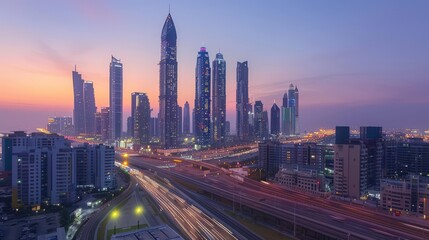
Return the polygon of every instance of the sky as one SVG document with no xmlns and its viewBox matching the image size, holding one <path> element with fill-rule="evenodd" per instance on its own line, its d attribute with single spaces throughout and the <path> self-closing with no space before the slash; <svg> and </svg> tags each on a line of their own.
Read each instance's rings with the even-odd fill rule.
<svg viewBox="0 0 429 240">
<path fill-rule="evenodd" d="M 72 116 L 73 106 L 72 71 L 75 65 L 85 80 L 94 82 L 97 109 L 108 106 L 108 72 L 111 55 L 120 59 L 124 65 L 124 121 L 130 114 L 131 92 L 147 92 L 154 115 L 158 112 L 160 43 L 161 30 L 170 9 L 178 35 L 178 103 L 183 106 L 186 100 L 193 106 L 195 94 L 195 68 L 197 53 L 201 46 L 206 46 L 211 62 L 218 51 L 222 52 L 227 63 L 227 118 L 235 132 L 235 118 L 236 62 L 249 61 L 249 95 L 251 101 L 262 100 L 265 110 L 270 110 L 273 103 L 281 104 L 283 94 L 291 83 L 298 85 L 300 93 L 300 127 L 302 131 L 346 125 L 355 126 L 376 125 L 391 129 L 412 128 L 429 129 L 429 0 L 402 1 L 391 0 L 333 1 L 240 0 L 196 1 L 155 1 L 73 0 L 60 1 L 48 0 L 42 1 L 4 0 L 0 9 L 0 118 L 0 132 L 19 130 L 33 131 L 36 127 L 46 127 L 47 118 L 53 116 Z"/>
</svg>

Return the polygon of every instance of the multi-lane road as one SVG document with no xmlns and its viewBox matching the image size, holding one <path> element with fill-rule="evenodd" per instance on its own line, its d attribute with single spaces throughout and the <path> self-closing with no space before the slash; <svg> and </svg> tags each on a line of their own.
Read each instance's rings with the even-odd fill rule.
<svg viewBox="0 0 429 240">
<path fill-rule="evenodd" d="M 92 240 L 97 239 L 97 231 L 99 225 L 109 212 L 113 209 L 119 204 L 131 196 L 131 195 L 136 189 L 136 185 L 137 181 L 133 178 L 131 178 L 130 183 L 127 189 L 123 191 L 120 195 L 115 198 L 108 203 L 101 206 L 99 210 L 92 215 L 88 220 L 82 227 L 82 228 L 78 233 L 76 239 L 83 240 Z"/>
<path fill-rule="evenodd" d="M 215 166 L 201 162 L 192 162 L 211 169 L 211 175 L 194 174 L 198 169 L 190 167 L 186 170 L 181 167 L 166 169 L 155 168 L 161 163 L 165 165 L 165 161 L 160 162 L 152 159 L 145 159 L 138 157 L 130 157 L 129 162 L 136 167 L 157 169 L 159 173 L 169 177 L 190 183 L 207 191 L 227 199 L 238 202 L 243 205 L 296 224 L 330 236 L 347 239 L 420 239 L 429 239 L 429 230 L 427 225 L 408 222 L 402 219 L 356 206 L 315 197 L 301 193 L 286 190 L 275 185 L 269 185 L 248 179 L 240 182 Z M 190 165 L 188 161 L 183 161 L 180 165 Z"/>
<path fill-rule="evenodd" d="M 165 211 L 189 239 L 211 239 L 228 240 L 237 239 L 233 232 L 226 227 L 216 219 L 207 215 L 195 206 L 191 204 L 176 193 L 179 190 L 173 191 L 171 190 L 175 188 L 171 185 L 168 187 L 164 186 L 150 177 L 147 176 L 138 171 L 132 170 L 131 173 L 136 176 L 140 185 L 144 187 L 145 189 L 159 205 L 162 211 Z"/>
</svg>

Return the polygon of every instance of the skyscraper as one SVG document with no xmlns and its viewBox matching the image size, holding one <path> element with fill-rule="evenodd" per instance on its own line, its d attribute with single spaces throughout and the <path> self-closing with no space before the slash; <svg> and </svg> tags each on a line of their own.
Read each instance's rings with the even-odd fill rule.
<svg viewBox="0 0 429 240">
<path fill-rule="evenodd" d="M 186 136 L 186 134 L 190 134 L 190 110 L 189 103 L 186 101 L 184 105 L 183 118 L 183 132 Z"/>
<path fill-rule="evenodd" d="M 266 140 L 269 134 L 269 132 L 268 111 L 263 111 L 262 116 L 261 129 L 262 134 L 261 139 Z"/>
<path fill-rule="evenodd" d="M 131 137 L 134 137 L 134 120 L 136 105 L 136 98 L 138 93 L 137 92 L 133 92 L 132 94 L 131 92 L 131 114 L 130 127 L 129 125 L 131 132 Z"/>
<path fill-rule="evenodd" d="M 280 131 L 280 110 L 276 103 L 274 103 L 271 109 L 271 126 L 270 133 L 273 135 L 278 135 Z"/>
<path fill-rule="evenodd" d="M 123 101 L 123 66 L 119 59 L 112 56 L 110 66 L 110 82 L 109 80 L 110 88 L 110 92 L 109 96 L 110 102 L 110 122 L 111 140 L 116 140 L 121 138 L 122 130 Z"/>
<path fill-rule="evenodd" d="M 101 136 L 101 112 L 96 112 L 95 117 L 95 134 Z"/>
<path fill-rule="evenodd" d="M 298 123 L 299 115 L 299 105 L 298 99 L 299 101 L 299 95 L 298 88 L 291 83 L 288 90 L 286 94 L 284 92 L 283 100 L 283 104 L 281 110 L 281 120 L 282 134 L 286 136 L 299 134 L 299 121 Z"/>
<path fill-rule="evenodd" d="M 128 137 L 132 138 L 133 136 L 133 121 L 132 116 L 129 116 L 127 119 L 127 137 Z"/>
<path fill-rule="evenodd" d="M 236 95 L 236 108 L 237 118 L 236 125 L 237 135 L 240 140 L 248 140 L 249 134 L 249 124 L 248 113 L 249 109 L 247 109 L 249 104 L 248 91 L 248 65 L 247 61 L 241 63 L 237 61 L 236 80 L 237 84 Z"/>
<path fill-rule="evenodd" d="M 334 150 L 334 189 L 336 195 L 353 198 L 359 198 L 367 193 L 367 187 L 368 171 L 367 167 L 368 152 L 366 146 L 361 140 L 355 139 L 350 139 L 349 127 L 336 127 L 336 134 Z"/>
<path fill-rule="evenodd" d="M 164 148 L 174 148 L 177 144 L 177 80 L 177 43 L 176 45 L 177 37 L 176 30 L 171 16 L 169 13 L 163 27 L 161 37 L 161 51 L 160 72 L 160 92 L 159 96 L 160 110 L 159 118 L 160 124 L 160 141 Z"/>
<path fill-rule="evenodd" d="M 183 132 L 182 130 L 183 128 L 182 122 L 183 124 L 182 117 L 182 107 L 178 106 L 177 108 L 177 112 L 178 116 L 177 115 L 178 122 L 177 120 L 178 124 L 178 136 L 181 136 Z"/>
<path fill-rule="evenodd" d="M 94 134 L 95 132 L 95 116 L 96 110 L 95 97 L 93 83 L 91 82 L 84 82 L 83 86 L 84 98 L 84 113 L 85 133 L 88 134 Z"/>
<path fill-rule="evenodd" d="M 263 125 L 263 105 L 262 101 L 256 101 L 254 107 L 254 134 L 257 139 L 262 139 L 264 134 L 263 131 L 264 126 Z"/>
<path fill-rule="evenodd" d="M 288 99 L 287 92 L 285 92 L 283 96 L 282 102 L 281 113 L 281 127 L 282 135 L 290 135 L 289 123 L 290 121 L 290 112 L 288 108 Z"/>
<path fill-rule="evenodd" d="M 74 103 L 73 118 L 75 129 L 75 134 L 78 135 L 85 132 L 85 128 L 84 107 L 84 96 L 83 87 L 84 81 L 82 78 L 81 74 L 79 74 L 76 70 L 76 65 L 74 71 L 72 71 L 73 84 L 74 96 Z"/>
<path fill-rule="evenodd" d="M 290 109 L 290 135 L 295 135 L 296 133 L 296 98 L 294 85 L 291 83 L 288 90 L 288 106 Z"/>
<path fill-rule="evenodd" d="M 299 116 L 299 92 L 296 84 L 295 86 L 295 135 L 298 135 L 300 131 Z"/>
<path fill-rule="evenodd" d="M 380 191 L 380 183 L 382 168 L 382 162 L 384 158 L 383 146 L 382 127 L 366 126 L 364 127 L 360 127 L 360 138 L 367 150 L 368 155 L 367 160 L 367 188 L 371 190 Z"/>
<path fill-rule="evenodd" d="M 196 80 L 195 103 L 195 124 L 194 122 L 196 133 L 195 131 L 196 142 L 197 148 L 206 147 L 210 146 L 211 138 L 210 123 L 210 96 L 211 92 L 210 90 L 211 72 L 208 52 L 207 52 L 205 47 L 201 47 L 201 48 L 198 54 L 196 68 Z"/>
<path fill-rule="evenodd" d="M 149 99 L 145 93 L 133 93 L 133 96 L 135 96 L 135 106 L 133 118 L 134 134 L 133 133 L 134 139 L 134 143 L 139 146 L 146 145 L 150 142 L 150 123 L 151 119 L 150 112 L 151 112 Z"/>
<path fill-rule="evenodd" d="M 226 133 L 225 129 L 226 119 L 226 62 L 223 58 L 222 53 L 216 54 L 216 58 L 213 62 L 213 77 L 212 90 L 213 94 L 212 99 L 212 116 L 213 130 L 212 128 L 213 135 L 213 139 L 214 143 L 221 142 L 222 144 L 225 140 Z"/>
<path fill-rule="evenodd" d="M 110 118 L 111 116 L 109 107 L 103 107 L 105 108 L 101 108 L 101 114 L 100 112 L 101 122 L 101 139 L 104 141 L 108 141 L 110 138 L 111 140 L 111 133 L 113 133 L 109 130 L 111 129 L 110 124 Z"/>
</svg>

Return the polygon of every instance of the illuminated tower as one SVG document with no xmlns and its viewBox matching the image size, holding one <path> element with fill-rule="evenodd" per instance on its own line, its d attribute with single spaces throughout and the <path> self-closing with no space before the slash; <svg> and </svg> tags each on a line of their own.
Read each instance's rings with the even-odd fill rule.
<svg viewBox="0 0 429 240">
<path fill-rule="evenodd" d="M 237 135 L 240 140 L 248 140 L 249 136 L 249 122 L 248 111 L 251 111 L 251 109 L 248 109 L 249 104 L 248 91 L 248 62 L 246 61 L 241 63 L 237 61 L 236 80 L 237 84 L 236 95 L 236 108 L 237 118 L 236 125 Z"/>
<path fill-rule="evenodd" d="M 160 66 L 160 91 L 159 98 L 160 110 L 159 114 L 160 132 L 160 142 L 164 148 L 174 148 L 177 144 L 177 128 L 178 124 L 177 117 L 177 72 L 177 43 L 176 45 L 177 37 L 176 30 L 171 16 L 169 13 L 163 27 L 161 37 L 161 60 L 159 64 Z"/>
<path fill-rule="evenodd" d="M 213 92 L 212 101 L 212 117 L 213 128 L 212 130 L 213 134 L 213 138 L 214 144 L 218 142 L 223 143 L 225 140 L 226 133 L 225 129 L 226 119 L 226 62 L 223 58 L 222 53 L 216 54 L 216 58 L 213 62 L 213 73 L 212 94 Z"/>
<path fill-rule="evenodd" d="M 270 133 L 273 135 L 278 135 L 280 131 L 280 110 L 276 103 L 274 103 L 271 109 L 271 122 L 270 126 L 271 128 Z"/>
<path fill-rule="evenodd" d="M 117 59 L 112 56 L 110 66 L 110 90 L 109 94 L 110 106 L 110 122 L 111 140 L 117 140 L 121 138 L 122 130 L 123 101 L 123 66 L 119 59 Z"/>
<path fill-rule="evenodd" d="M 210 118 L 210 97 L 211 93 L 210 89 L 211 73 L 209 58 L 208 52 L 207 52 L 205 47 L 201 47 L 201 48 L 198 54 L 196 68 L 196 80 L 195 105 L 195 130 L 196 144 L 197 148 L 206 147 L 210 146 L 211 140 L 211 133 L 210 129 L 211 125 Z"/>
<path fill-rule="evenodd" d="M 84 81 L 82 78 L 81 74 L 78 73 L 75 65 L 75 69 L 72 73 L 73 82 L 74 98 L 74 99 L 73 122 L 75 127 L 75 134 L 78 135 L 85 132 L 84 103 L 84 98 L 83 87 Z"/>
</svg>

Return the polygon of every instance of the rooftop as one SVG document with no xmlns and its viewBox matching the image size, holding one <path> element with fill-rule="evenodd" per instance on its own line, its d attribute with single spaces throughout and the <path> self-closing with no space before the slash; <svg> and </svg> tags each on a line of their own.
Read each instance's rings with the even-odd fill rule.
<svg viewBox="0 0 429 240">
<path fill-rule="evenodd" d="M 153 227 L 132 231 L 130 232 L 117 234 L 112 236 L 111 240 L 166 240 L 183 240 L 183 238 L 171 228 L 167 225 L 161 225 Z"/>
</svg>

